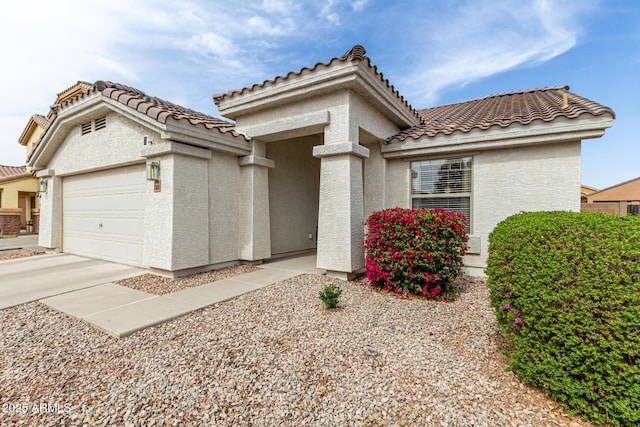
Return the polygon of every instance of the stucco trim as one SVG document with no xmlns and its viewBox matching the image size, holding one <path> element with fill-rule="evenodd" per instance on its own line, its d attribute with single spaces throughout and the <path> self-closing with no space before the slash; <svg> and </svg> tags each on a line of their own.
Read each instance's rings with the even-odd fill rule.
<svg viewBox="0 0 640 427">
<path fill-rule="evenodd" d="M 605 129 L 611 127 L 613 121 L 611 117 L 571 119 L 562 118 L 550 123 L 537 123 L 533 125 L 526 125 L 515 124 L 506 129 L 475 130 L 463 135 L 439 135 L 435 137 L 429 137 L 425 136 L 415 140 L 409 140 L 405 142 L 389 144 L 382 144 L 381 151 L 384 158 L 399 158 L 425 155 L 457 153 L 471 151 L 507 148 L 582 140 L 600 137 L 604 135 Z"/>
<path fill-rule="evenodd" d="M 340 155 L 349 154 L 362 158 L 369 158 L 370 152 L 368 148 L 353 142 L 346 143 L 332 144 L 313 146 L 313 156 L 320 158 Z"/>
<path fill-rule="evenodd" d="M 6 177 L 0 177 L 0 183 L 4 183 L 9 182 L 18 181 L 26 179 L 30 179 L 34 177 L 29 173 L 24 173 L 24 174 L 8 176 Z"/>
<path fill-rule="evenodd" d="M 195 147 L 172 141 L 156 144 L 143 146 L 141 153 L 141 157 L 150 158 L 171 154 L 178 154 L 191 157 L 206 159 L 210 159 L 212 155 L 211 151 L 203 148 Z"/>
<path fill-rule="evenodd" d="M 250 155 L 239 158 L 238 162 L 239 166 L 260 166 L 268 168 L 275 168 L 275 161 L 267 158 L 255 155 Z"/>
<path fill-rule="evenodd" d="M 161 139 L 182 142 L 206 148 L 236 155 L 247 154 L 251 152 L 251 142 L 246 140 L 243 136 L 236 137 L 200 128 L 174 120 L 170 120 L 165 124 L 161 123 L 134 109 L 99 93 L 89 95 L 71 107 L 60 110 L 56 118 L 52 121 L 51 126 L 35 149 L 28 162 L 29 166 L 33 168 L 45 167 L 71 130 L 76 126 L 89 119 L 94 119 L 111 112 L 121 115 L 161 135 Z"/>
<path fill-rule="evenodd" d="M 291 76 L 288 80 L 271 82 L 267 85 L 242 94 L 236 94 L 231 98 L 222 98 L 218 106 L 220 112 L 222 116 L 232 119 L 251 113 L 271 108 L 275 105 L 282 105 L 345 89 L 350 89 L 361 95 L 371 103 L 390 120 L 401 127 L 415 126 L 421 124 L 419 118 L 389 90 L 388 86 L 382 82 L 369 65 L 361 61 L 356 63 L 335 62 L 325 68 L 313 70 L 302 75 Z"/>
<path fill-rule="evenodd" d="M 252 138 L 256 138 L 266 142 L 274 141 L 283 139 L 280 135 L 286 132 L 286 138 L 300 137 L 317 133 L 321 133 L 326 125 L 330 124 L 330 115 L 329 111 L 319 111 L 300 115 L 287 117 L 258 125 L 250 126 L 242 128 L 243 132 Z"/>
<path fill-rule="evenodd" d="M 36 176 L 39 178 L 43 178 L 55 176 L 55 170 L 51 169 L 42 169 L 44 170 L 37 171 Z"/>
</svg>

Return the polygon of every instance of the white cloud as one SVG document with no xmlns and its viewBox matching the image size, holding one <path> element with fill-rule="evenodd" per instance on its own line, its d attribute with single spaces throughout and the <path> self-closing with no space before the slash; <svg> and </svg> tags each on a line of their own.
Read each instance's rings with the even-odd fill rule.
<svg viewBox="0 0 640 427">
<path fill-rule="evenodd" d="M 221 58 L 229 57 L 233 55 L 236 50 L 234 43 L 230 40 L 213 32 L 206 32 L 204 33 L 194 34 L 186 43 L 187 47 L 197 52 L 201 52 L 205 54 L 213 54 Z"/>
<path fill-rule="evenodd" d="M 369 2 L 369 0 L 356 0 L 351 3 L 351 7 L 353 11 L 358 12 L 362 11 L 366 7 Z"/>
<path fill-rule="evenodd" d="M 412 94 L 412 102 L 420 104 L 433 104 L 442 91 L 453 86 L 461 86 L 485 77 L 500 73 L 513 68 L 547 61 L 565 52 L 575 46 L 579 27 L 574 18 L 579 11 L 568 2 L 538 0 L 533 3 L 507 0 L 487 3 L 469 1 L 454 12 L 444 16 L 430 17 L 431 27 L 422 34 L 412 34 L 420 40 L 426 54 L 419 57 L 411 68 L 416 71 L 403 78 L 401 85 Z"/>
<path fill-rule="evenodd" d="M 269 20 L 263 17 L 259 16 L 253 16 L 248 19 L 247 24 L 247 28 L 250 34 L 277 36 L 285 35 L 287 33 L 281 26 L 274 24 Z"/>
<path fill-rule="evenodd" d="M 331 24 L 336 26 L 341 24 L 340 16 L 334 11 L 334 7 L 336 2 L 335 0 L 328 0 L 322 8 L 320 12 L 320 17 L 327 21 Z"/>
</svg>

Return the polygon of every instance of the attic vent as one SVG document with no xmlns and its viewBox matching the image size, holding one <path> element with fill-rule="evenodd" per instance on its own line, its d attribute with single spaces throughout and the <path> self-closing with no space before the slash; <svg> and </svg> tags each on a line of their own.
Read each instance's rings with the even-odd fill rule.
<svg viewBox="0 0 640 427">
<path fill-rule="evenodd" d="M 95 131 L 106 128 L 106 117 L 101 117 L 103 118 L 96 119 L 95 122 Z"/>
<path fill-rule="evenodd" d="M 92 130 L 92 123 L 90 122 L 86 123 L 83 123 L 81 126 L 81 134 L 84 135 L 90 133 Z"/>
</svg>

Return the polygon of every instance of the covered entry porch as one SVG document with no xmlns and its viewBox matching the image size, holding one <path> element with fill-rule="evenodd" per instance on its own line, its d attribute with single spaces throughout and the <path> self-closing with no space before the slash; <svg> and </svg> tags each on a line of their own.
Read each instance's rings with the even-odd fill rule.
<svg viewBox="0 0 640 427">
<path fill-rule="evenodd" d="M 327 271 L 327 275 L 350 280 L 364 268 L 363 227 L 366 211 L 384 208 L 384 182 L 380 178 L 384 173 L 384 159 L 378 156 L 367 165 L 378 173 L 378 178 L 368 181 L 365 201 L 365 163 L 370 156 L 370 146 L 378 152 L 380 141 L 395 134 L 402 129 L 419 123 L 419 118 L 407 103 L 370 63 L 362 47 L 356 46 L 339 59 L 250 87 L 213 96 L 222 115 L 236 121 L 236 130 L 251 138 L 252 154 L 240 158 L 243 184 L 241 230 L 241 259 L 250 261 L 267 260 L 281 251 L 305 249 L 301 241 L 292 242 L 300 237 L 309 240 L 317 208 L 317 252 L 316 267 Z M 319 172 L 319 182 L 301 187 L 296 179 L 306 179 Z M 306 164 L 298 169 L 307 171 L 300 176 L 292 173 L 295 168 L 291 161 Z M 295 186 L 309 196 L 304 203 L 297 199 L 302 193 L 293 191 Z M 281 149 L 291 142 L 291 149 L 302 156 L 291 156 L 292 152 Z M 287 215 L 287 203 L 296 208 Z M 317 204 L 312 197 L 317 193 Z M 296 235 L 287 235 L 289 229 Z"/>
</svg>

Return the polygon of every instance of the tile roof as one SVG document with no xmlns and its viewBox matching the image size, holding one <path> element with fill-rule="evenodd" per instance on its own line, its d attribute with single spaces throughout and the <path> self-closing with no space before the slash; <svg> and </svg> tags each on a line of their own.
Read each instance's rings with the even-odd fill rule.
<svg viewBox="0 0 640 427">
<path fill-rule="evenodd" d="M 93 85 L 81 81 L 61 92 L 58 97 L 77 87 L 85 90 L 78 91 L 72 96 L 52 106 L 48 121 L 52 123 L 55 119 L 59 110 L 65 108 L 78 100 L 97 92 L 107 97 L 136 110 L 161 123 L 166 123 L 169 118 L 188 121 L 192 126 L 201 125 L 208 129 L 215 129 L 222 133 L 229 133 L 235 136 L 240 136 L 247 140 L 246 136 L 239 133 L 235 130 L 235 124 L 218 118 L 201 113 L 156 97 L 149 96 L 139 89 L 113 82 L 98 80 Z M 48 126 L 40 139 L 35 145 L 28 157 L 30 159 L 47 132 Z"/>
<path fill-rule="evenodd" d="M 467 133 L 475 129 L 485 130 L 495 126 L 505 128 L 515 123 L 526 125 L 536 121 L 549 122 L 559 117 L 573 119 L 585 114 L 596 116 L 610 114 L 615 117 L 614 112 L 609 108 L 570 92 L 568 86 L 554 86 L 549 87 L 490 95 L 484 98 L 418 110 L 423 124 L 404 130 L 389 138 L 386 142 L 401 141 L 408 139 L 416 139 L 424 136 L 431 137 L 441 134 L 448 135 L 457 132 Z"/>
<path fill-rule="evenodd" d="M 34 114 L 31 118 L 31 119 L 43 128 L 46 128 L 49 124 L 49 120 L 45 117 L 39 114 Z"/>
<path fill-rule="evenodd" d="M 43 116 L 38 114 L 31 115 L 31 117 L 20 136 L 18 140 L 21 145 L 26 145 L 27 143 L 26 137 L 30 131 L 34 128 L 33 123 L 37 124 L 44 129 L 48 129 L 47 128 L 50 122 L 47 118 Z"/>
<path fill-rule="evenodd" d="M 26 175 L 28 174 L 26 166 L 12 166 L 0 165 L 0 178 Z"/>
<path fill-rule="evenodd" d="M 322 68 L 329 68 L 333 63 L 342 62 L 364 61 L 367 66 L 371 68 L 374 73 L 387 88 L 413 113 L 417 115 L 417 112 L 408 102 L 383 75 L 376 66 L 371 63 L 370 58 L 366 56 L 366 49 L 360 45 L 355 45 L 340 56 L 333 58 L 327 62 L 318 62 L 312 67 L 305 67 L 295 72 L 290 72 L 283 76 L 278 76 L 272 79 L 263 81 L 264 82 L 239 89 L 232 90 L 222 93 L 213 95 L 214 102 L 218 106 L 223 99 L 246 93 L 278 83 L 286 81 L 292 77 L 311 73 Z"/>
<path fill-rule="evenodd" d="M 192 125 L 201 125 L 208 129 L 216 129 L 222 133 L 229 132 L 236 136 L 241 135 L 236 132 L 234 123 L 201 113 L 164 100 L 156 97 L 152 97 L 137 89 L 124 85 L 107 81 L 96 81 L 94 85 L 95 90 L 99 91 L 105 96 L 115 100 L 136 110 L 161 123 L 166 123 L 169 118 L 188 121 Z"/>
</svg>

